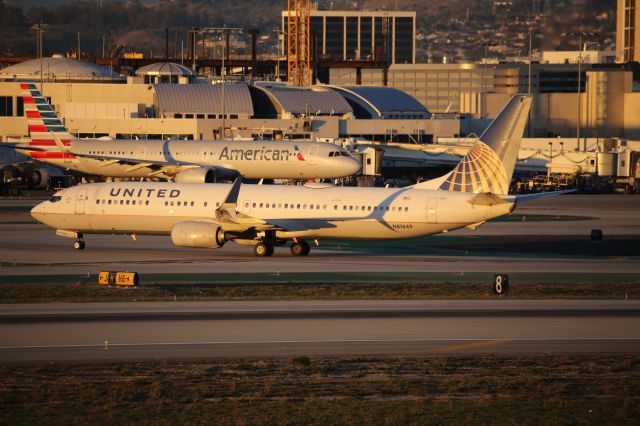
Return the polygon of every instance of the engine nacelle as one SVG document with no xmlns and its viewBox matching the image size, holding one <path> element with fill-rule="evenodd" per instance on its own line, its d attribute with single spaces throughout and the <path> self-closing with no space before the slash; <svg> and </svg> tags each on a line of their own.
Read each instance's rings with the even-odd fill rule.
<svg viewBox="0 0 640 426">
<path fill-rule="evenodd" d="M 171 239 L 173 244 L 180 247 L 203 248 L 218 248 L 224 245 L 226 241 L 223 229 L 211 223 L 190 221 L 176 223 L 171 230 Z"/>
<path fill-rule="evenodd" d="M 178 173 L 174 178 L 175 182 L 182 183 L 214 183 L 216 178 L 216 174 L 215 170 L 207 168 L 201 167 L 196 168 L 192 168 L 183 170 Z"/>
<path fill-rule="evenodd" d="M 49 178 L 55 176 L 63 176 L 62 172 L 54 169 L 40 168 L 32 171 L 31 175 L 29 177 L 29 186 L 33 188 L 44 188 L 48 186 L 49 182 Z"/>
</svg>

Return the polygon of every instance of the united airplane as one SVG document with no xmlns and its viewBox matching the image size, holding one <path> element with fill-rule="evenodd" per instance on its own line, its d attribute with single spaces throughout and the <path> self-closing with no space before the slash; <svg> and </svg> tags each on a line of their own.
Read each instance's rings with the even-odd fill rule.
<svg viewBox="0 0 640 426">
<path fill-rule="evenodd" d="M 98 176 L 139 178 L 158 177 L 184 183 L 207 183 L 239 176 L 251 179 L 310 179 L 339 178 L 353 175 L 361 169 L 361 163 L 336 144 L 306 141 L 197 141 L 88 140 L 76 138 L 68 132 L 46 99 L 39 92 L 34 84 L 20 84 L 31 141 L 27 144 L 0 144 L 6 148 L 12 148 L 37 160 L 67 169 Z"/>
<path fill-rule="evenodd" d="M 308 242 L 335 239 L 382 240 L 418 237 L 466 227 L 474 228 L 488 220 L 512 212 L 518 197 L 508 195 L 508 189 L 531 103 L 530 97 L 518 95 L 513 97 L 468 153 L 451 172 L 439 178 L 400 189 L 381 188 L 337 187 L 319 184 L 303 186 L 263 185 L 245 185 L 239 177 L 233 184 L 204 185 L 171 183 L 111 183 L 89 184 L 61 190 L 50 199 L 34 207 L 31 213 L 34 218 L 56 229 L 58 235 L 75 238 L 75 248 L 84 249 L 84 234 L 168 235 L 177 247 L 217 248 L 229 241 L 254 247 L 256 256 L 271 256 L 275 247 L 290 243 L 292 255 L 307 255 L 311 249 Z"/>
</svg>

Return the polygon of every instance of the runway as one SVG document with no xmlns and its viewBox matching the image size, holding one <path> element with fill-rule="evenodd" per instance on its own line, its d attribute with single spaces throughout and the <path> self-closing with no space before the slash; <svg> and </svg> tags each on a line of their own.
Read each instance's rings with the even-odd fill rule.
<svg viewBox="0 0 640 426">
<path fill-rule="evenodd" d="M 533 301 L 495 300 L 491 301 L 342 301 L 320 302 L 232 302 L 0 305 L 0 362 L 85 361 L 139 359 L 197 359 L 221 357 L 259 357 L 272 356 L 374 354 L 418 354 L 429 355 L 487 353 L 640 353 L 640 301 Z"/>
</svg>

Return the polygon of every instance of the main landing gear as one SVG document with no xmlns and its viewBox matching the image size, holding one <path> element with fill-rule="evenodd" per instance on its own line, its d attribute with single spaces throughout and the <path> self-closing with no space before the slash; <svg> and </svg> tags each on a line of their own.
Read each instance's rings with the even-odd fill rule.
<svg viewBox="0 0 640 426">
<path fill-rule="evenodd" d="M 272 256 L 274 252 L 274 248 L 273 244 L 263 241 L 259 241 L 254 247 L 254 254 L 258 257 L 267 257 Z M 295 256 L 307 256 L 310 252 L 310 247 L 308 243 L 304 241 L 294 242 L 291 246 L 291 253 Z"/>
<path fill-rule="evenodd" d="M 274 252 L 274 248 L 271 244 L 264 242 L 260 242 L 254 246 L 254 254 L 258 257 L 267 257 L 272 256 Z"/>
<path fill-rule="evenodd" d="M 310 247 L 308 243 L 304 241 L 300 241 L 293 243 L 291 246 L 291 253 L 295 256 L 304 256 L 308 255 L 310 251 Z"/>
<path fill-rule="evenodd" d="M 85 249 L 85 242 L 81 239 L 77 239 L 74 243 L 73 245 L 74 249 L 78 250 L 82 250 Z"/>
</svg>

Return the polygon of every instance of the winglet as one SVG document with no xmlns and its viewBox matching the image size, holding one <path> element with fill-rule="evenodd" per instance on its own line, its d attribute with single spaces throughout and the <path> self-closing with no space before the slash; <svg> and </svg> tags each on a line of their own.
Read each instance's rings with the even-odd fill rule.
<svg viewBox="0 0 640 426">
<path fill-rule="evenodd" d="M 238 223 L 236 212 L 237 203 L 240 190 L 242 183 L 242 176 L 238 176 L 235 180 L 225 200 L 222 204 L 216 211 L 216 216 L 218 220 L 222 222 L 229 221 L 234 223 Z"/>
<path fill-rule="evenodd" d="M 235 180 L 223 204 L 224 205 L 231 205 L 235 206 L 237 203 L 238 198 L 242 182 L 242 176 L 238 176 Z"/>
<path fill-rule="evenodd" d="M 61 139 L 57 136 L 55 132 L 51 132 L 52 137 L 53 136 L 55 144 L 60 151 L 64 153 L 70 153 L 70 147 L 65 145 L 64 144 Z"/>
</svg>

